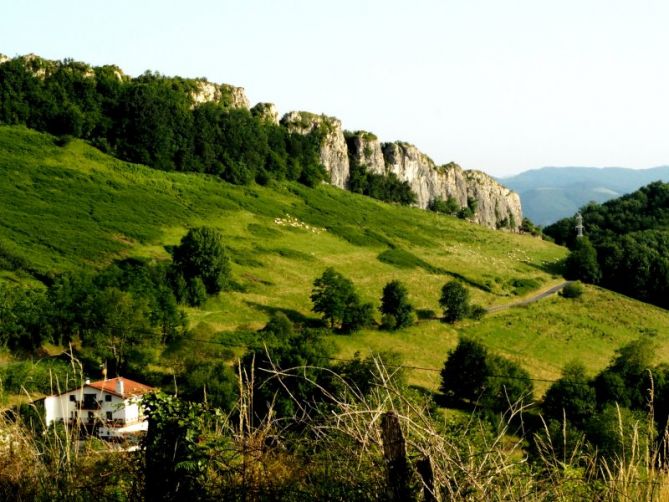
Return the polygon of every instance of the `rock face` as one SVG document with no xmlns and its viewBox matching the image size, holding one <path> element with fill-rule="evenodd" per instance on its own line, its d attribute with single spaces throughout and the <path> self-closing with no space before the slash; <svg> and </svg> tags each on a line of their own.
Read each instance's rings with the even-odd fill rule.
<svg viewBox="0 0 669 502">
<path fill-rule="evenodd" d="M 384 158 L 380 143 L 374 134 L 364 131 L 357 131 L 355 132 L 346 134 L 346 139 L 350 163 L 366 166 L 368 171 L 377 174 L 386 174 Z"/>
<path fill-rule="evenodd" d="M 331 184 L 341 188 L 345 188 L 349 175 L 349 165 L 348 150 L 340 121 L 333 117 L 305 112 L 288 112 L 281 120 L 281 124 L 285 126 L 290 133 L 309 134 L 317 131 L 321 136 L 321 143 L 320 158 L 321 162 L 330 176 Z"/>
<path fill-rule="evenodd" d="M 467 206 L 469 197 L 476 200 L 477 208 L 472 220 L 478 223 L 492 228 L 505 227 L 516 229 L 522 221 L 522 214 L 519 196 L 501 185 L 488 175 L 478 171 L 465 171 L 455 163 L 437 166 L 432 159 L 408 143 L 400 142 L 381 144 L 373 134 L 359 131 L 347 135 L 350 162 L 366 166 L 368 171 L 378 174 L 394 173 L 401 181 L 406 181 L 416 195 L 418 207 L 427 208 L 432 200 L 439 197 L 445 200 L 452 196 L 462 208 Z"/>
<path fill-rule="evenodd" d="M 212 102 L 220 103 L 231 108 L 238 108 L 249 109 L 249 102 L 245 94 L 245 90 L 241 87 L 237 87 L 227 84 L 218 84 L 209 82 L 206 80 L 195 80 L 195 90 L 190 94 L 194 105 Z"/>
<path fill-rule="evenodd" d="M 279 124 L 278 112 L 276 106 L 272 103 L 258 103 L 250 110 L 253 115 L 263 121 L 277 125 Z"/>
<path fill-rule="evenodd" d="M 521 225 L 523 219 L 520 198 L 518 194 L 501 185 L 490 176 L 480 171 L 465 171 L 465 177 L 467 181 L 467 195 L 477 200 L 477 208 L 474 218 L 475 222 L 491 227 L 504 227 L 516 229 Z"/>
</svg>

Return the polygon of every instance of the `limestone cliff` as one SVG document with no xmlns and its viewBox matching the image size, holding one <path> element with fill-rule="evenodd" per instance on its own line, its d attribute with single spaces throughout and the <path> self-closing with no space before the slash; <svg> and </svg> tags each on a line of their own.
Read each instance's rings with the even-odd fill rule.
<svg viewBox="0 0 669 502">
<path fill-rule="evenodd" d="M 357 131 L 352 133 L 347 131 L 346 138 L 350 164 L 366 165 L 368 171 L 377 174 L 386 174 L 384 158 L 380 143 L 374 134 L 366 131 Z"/>
<path fill-rule="evenodd" d="M 276 106 L 272 103 L 258 103 L 250 110 L 252 115 L 256 117 L 265 122 L 277 125 L 279 124 L 278 112 Z"/>
<path fill-rule="evenodd" d="M 191 92 L 191 98 L 195 106 L 196 105 L 211 102 L 219 103 L 231 108 L 238 108 L 249 109 L 249 102 L 246 96 L 244 88 L 240 87 L 236 87 L 228 84 L 218 84 L 209 82 L 203 79 L 194 80 L 195 89 Z"/>
<path fill-rule="evenodd" d="M 330 176 L 330 184 L 345 189 L 349 174 L 349 164 L 348 151 L 340 121 L 333 117 L 305 112 L 288 112 L 281 120 L 281 124 L 293 133 L 305 134 L 318 133 L 321 137 L 320 161 Z"/>
<path fill-rule="evenodd" d="M 520 198 L 518 194 L 501 185 L 490 176 L 480 171 L 471 170 L 464 173 L 467 181 L 467 195 L 477 201 L 477 208 L 474 218 L 474 222 L 493 227 L 505 227 L 517 229 L 522 222 L 522 212 Z"/>
<path fill-rule="evenodd" d="M 419 151 L 415 146 L 402 142 L 381 144 L 373 134 L 359 131 L 347 135 L 350 162 L 365 165 L 369 171 L 378 174 L 394 173 L 400 180 L 408 183 L 417 198 L 417 207 L 426 208 L 433 199 L 439 197 L 445 200 L 452 196 L 462 208 L 467 206 L 469 197 L 476 200 L 477 207 L 472 221 L 493 228 L 503 227 L 517 228 L 523 220 L 519 196 L 502 186 L 489 176 L 478 171 L 465 171 L 455 163 L 437 166 L 430 157 Z"/>
</svg>

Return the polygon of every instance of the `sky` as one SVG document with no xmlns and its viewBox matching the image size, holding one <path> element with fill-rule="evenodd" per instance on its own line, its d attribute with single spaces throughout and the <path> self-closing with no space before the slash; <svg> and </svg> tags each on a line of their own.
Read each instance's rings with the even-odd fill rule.
<svg viewBox="0 0 669 502">
<path fill-rule="evenodd" d="M 498 177 L 544 166 L 616 166 L 642 168 L 669 164 L 669 0 L 383 0 L 232 0 L 179 2 L 148 0 L 11 0 L 4 5 L 0 17 L 0 52 L 11 57 L 32 52 L 49 59 L 71 58 L 94 65 L 115 64 L 134 77 L 148 69 L 162 74 L 204 78 L 244 87 L 251 102 L 275 102 L 281 114 L 298 109 L 339 117 L 345 129 L 373 131 L 382 141 L 402 140 L 414 144 L 440 164 L 454 161 L 466 169 L 479 169 Z"/>
</svg>

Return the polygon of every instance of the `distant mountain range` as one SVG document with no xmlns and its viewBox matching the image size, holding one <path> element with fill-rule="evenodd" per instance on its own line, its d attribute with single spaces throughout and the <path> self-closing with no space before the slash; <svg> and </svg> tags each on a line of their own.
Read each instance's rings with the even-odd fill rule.
<svg viewBox="0 0 669 502">
<path fill-rule="evenodd" d="M 527 171 L 511 177 L 499 178 L 500 183 L 517 192 L 520 196 L 524 215 L 536 224 L 544 226 L 571 215 L 590 201 L 601 202 L 632 192 L 656 180 L 669 181 L 669 165 L 646 169 L 636 169 L 612 167 L 604 168 L 582 167 L 546 167 Z"/>
</svg>

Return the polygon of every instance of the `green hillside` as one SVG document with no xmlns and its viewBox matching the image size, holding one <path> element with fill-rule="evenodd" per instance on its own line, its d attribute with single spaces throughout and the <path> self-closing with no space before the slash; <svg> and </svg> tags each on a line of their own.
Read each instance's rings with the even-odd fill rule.
<svg viewBox="0 0 669 502">
<path fill-rule="evenodd" d="M 19 127 L 0 127 L 0 267 L 3 280 L 27 282 L 64 271 L 100 268 L 120 258 L 132 256 L 169 260 L 165 246 L 177 244 L 189 227 L 206 224 L 222 231 L 233 260 L 234 290 L 211 299 L 200 309 L 187 309 L 192 324 L 201 335 L 220 341 L 240 339 L 231 333 L 240 328 L 262 328 L 273 311 L 282 310 L 295 320 L 313 318 L 309 296 L 313 280 L 331 265 L 354 281 L 364 300 L 378 304 L 382 286 L 394 278 L 406 283 L 416 309 L 438 311 L 439 288 L 454 276 L 463 280 L 470 288 L 474 301 L 486 306 L 505 304 L 561 281 L 554 265 L 566 256 L 566 249 L 531 237 L 486 229 L 454 218 L 412 208 L 387 204 L 324 185 L 314 189 L 295 183 L 270 183 L 267 187 L 231 185 L 209 175 L 161 172 L 114 159 L 76 139 L 60 146 L 54 137 Z M 461 332 L 479 335 L 491 348 L 517 359 L 537 378 L 555 378 L 564 362 L 576 357 L 584 360 L 593 373 L 604 366 L 616 348 L 646 329 L 668 346 L 669 316 L 665 311 L 598 289 L 588 289 L 585 296 L 575 301 L 555 297 L 532 306 L 498 312 L 478 321 L 466 321 L 453 327 L 425 314 L 417 325 L 394 334 L 369 329 L 353 336 L 332 336 L 344 357 L 357 351 L 394 350 L 402 353 L 406 364 L 438 369 Z M 435 389 L 439 373 L 417 370 L 411 374 L 412 382 Z"/>
</svg>

